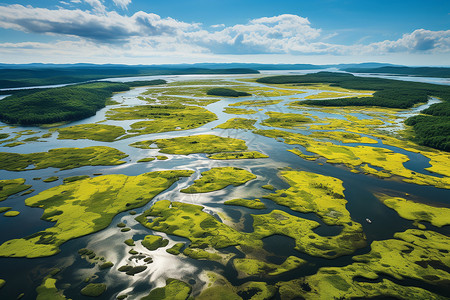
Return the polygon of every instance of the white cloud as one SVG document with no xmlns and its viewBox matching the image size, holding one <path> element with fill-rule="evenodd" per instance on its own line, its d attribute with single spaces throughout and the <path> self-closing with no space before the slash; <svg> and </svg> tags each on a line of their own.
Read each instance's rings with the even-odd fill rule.
<svg viewBox="0 0 450 300">
<path fill-rule="evenodd" d="M 227 26 L 220 24 L 204 27 L 200 24 L 182 22 L 171 18 L 162 18 L 158 15 L 141 11 L 129 16 L 106 10 L 102 0 L 83 0 L 92 7 L 93 11 L 85 11 L 78 9 L 50 9 L 19 5 L 0 6 L 0 28 L 10 29 L 33 33 L 52 35 L 61 40 L 55 44 L 37 43 L 0 43 L 0 54 L 17 55 L 22 52 L 31 55 L 32 52 L 46 51 L 51 55 L 63 55 L 77 57 L 84 55 L 103 57 L 150 57 L 155 55 L 170 56 L 196 56 L 207 55 L 215 57 L 230 55 L 320 55 L 354 56 L 387 55 L 394 53 L 450 53 L 450 31 L 433 31 L 421 29 L 405 34 L 397 40 L 387 40 L 364 45 L 362 40 L 352 45 L 341 45 L 327 42 L 335 33 L 322 34 L 321 29 L 313 27 L 307 18 L 289 14 L 253 19 L 246 23 Z M 125 8 L 132 0 L 113 0 L 116 5 Z M 80 3 L 82 0 L 71 0 L 70 3 Z"/>
<path fill-rule="evenodd" d="M 113 0 L 114 4 L 117 6 L 122 8 L 123 9 L 127 9 L 128 6 L 131 2 L 131 0 Z"/>
</svg>

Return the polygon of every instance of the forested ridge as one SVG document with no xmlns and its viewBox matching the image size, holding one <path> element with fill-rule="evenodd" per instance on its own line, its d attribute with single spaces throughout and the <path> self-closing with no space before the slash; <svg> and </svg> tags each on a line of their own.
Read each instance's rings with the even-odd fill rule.
<svg viewBox="0 0 450 300">
<path fill-rule="evenodd" d="M 47 124 L 66 121 L 73 121 L 85 118 L 94 115 L 100 109 L 106 106 L 106 100 L 110 98 L 114 92 L 126 91 L 135 86 L 153 85 L 165 83 L 165 80 L 155 80 L 151 81 L 144 81 L 125 83 L 103 82 L 97 82 L 40 90 L 27 91 L 25 90 L 0 100 L 0 120 L 6 123 L 25 125 L 36 125 Z"/>
</svg>

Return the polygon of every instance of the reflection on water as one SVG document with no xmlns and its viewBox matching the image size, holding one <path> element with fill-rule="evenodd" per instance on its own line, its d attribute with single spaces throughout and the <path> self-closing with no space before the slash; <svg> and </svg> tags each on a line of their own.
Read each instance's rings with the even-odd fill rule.
<svg viewBox="0 0 450 300">
<path fill-rule="evenodd" d="M 246 232 L 252 232 L 252 214 L 265 214 L 277 208 L 296 216 L 313 220 L 321 225 L 315 231 L 318 235 L 329 236 L 338 234 L 342 228 L 338 226 L 327 226 L 314 214 L 294 212 L 262 197 L 270 192 L 260 187 L 269 183 L 277 189 L 285 189 L 290 186 L 276 175 L 280 169 L 288 167 L 297 170 L 303 170 L 343 179 L 348 208 L 353 219 L 362 225 L 369 241 L 391 238 L 394 233 L 413 227 L 412 222 L 402 219 L 392 210 L 383 205 L 373 196 L 373 192 L 384 190 L 413 195 L 425 202 L 449 205 L 450 191 L 427 186 L 421 186 L 349 172 L 347 168 L 337 165 L 325 164 L 304 160 L 285 150 L 300 146 L 287 144 L 242 130 L 211 129 L 233 117 L 242 117 L 264 119 L 266 111 L 300 112 L 285 106 L 291 96 L 270 97 L 284 101 L 279 104 L 263 107 L 254 115 L 230 115 L 222 111 L 224 106 L 244 99 L 224 99 L 206 107 L 220 118 L 199 128 L 184 131 L 150 134 L 108 143 L 85 140 L 57 140 L 57 132 L 43 142 L 30 143 L 2 150 L 20 153 L 40 152 L 62 147 L 84 147 L 98 145 L 114 147 L 129 155 L 124 165 L 85 167 L 62 171 L 52 168 L 17 173 L 0 170 L 0 179 L 9 179 L 22 177 L 36 190 L 31 196 L 51 187 L 61 184 L 61 180 L 49 184 L 32 178 L 56 176 L 63 178 L 71 176 L 100 174 L 123 174 L 132 176 L 156 170 L 187 169 L 196 171 L 195 175 L 181 179 L 142 208 L 135 209 L 138 215 L 150 207 L 156 201 L 164 199 L 202 205 L 205 211 L 219 218 L 229 225 Z M 57 286 L 65 289 L 65 296 L 75 299 L 90 299 L 79 294 L 80 289 L 87 285 L 84 281 L 87 277 L 98 276 L 94 282 L 105 282 L 109 287 L 101 299 L 112 299 L 120 294 L 131 293 L 136 299 L 146 295 L 152 288 L 165 285 L 165 278 L 174 277 L 191 283 L 197 293 L 204 283 L 199 275 L 202 270 L 214 270 L 223 274 L 234 284 L 240 284 L 255 278 L 237 279 L 231 261 L 225 265 L 215 262 L 190 259 L 182 255 L 175 256 L 164 251 L 178 242 L 189 244 L 189 240 L 146 229 L 137 222 L 134 215 L 125 212 L 116 216 L 108 228 L 99 232 L 70 241 L 62 245 L 60 253 L 51 257 L 35 259 L 15 259 L 1 258 L 0 277 L 8 281 L 1 293 L 12 299 L 24 291 L 26 299 L 34 299 L 36 288 L 52 267 L 62 268 Z M 266 159 L 221 161 L 208 159 L 205 154 L 177 155 L 164 154 L 170 159 L 164 161 L 157 160 L 147 163 L 136 163 L 139 159 L 160 154 L 158 149 L 140 149 L 127 146 L 133 142 L 152 139 L 177 137 L 204 133 L 244 139 L 250 150 L 257 150 L 270 156 Z M 291 254 L 310 261 L 307 266 L 270 279 L 256 279 L 274 282 L 314 274 L 320 266 L 340 266 L 352 263 L 350 256 L 330 260 L 311 257 L 295 250 L 293 239 L 276 235 L 263 239 L 264 249 L 272 254 L 267 258 L 270 262 L 280 264 Z M 203 194 L 185 194 L 178 192 L 199 178 L 201 172 L 211 167 L 235 166 L 249 170 L 259 177 L 243 185 Z M 15 195 L 3 202 L 1 206 L 10 206 L 22 213 L 16 218 L 0 217 L 0 226 L 4 229 L 0 241 L 23 237 L 53 225 L 40 219 L 42 209 L 25 207 L 24 200 L 27 196 Z M 114 95 L 112 99 L 122 104 L 109 106 L 99 110 L 95 116 L 69 124 L 64 126 L 104 121 L 107 110 L 124 105 L 131 106 L 148 103 L 136 97 L 147 88 L 138 88 Z M 169 81 L 203 79 L 234 79 L 236 75 L 175 75 L 128 78 L 112 78 L 104 80 L 119 81 L 146 80 L 163 78 Z M 409 156 L 411 160 L 404 165 L 409 169 L 429 175 L 424 168 L 429 166 L 428 159 L 421 155 L 381 144 L 371 144 L 371 146 L 388 148 Z M 80 257 L 76 251 L 81 248 L 88 248 L 115 264 L 111 269 L 100 270 Z M 268 208 L 258 211 L 236 206 L 224 206 L 222 202 L 237 198 L 261 198 Z M 156 234 L 170 240 L 168 247 L 150 251 L 143 247 L 139 240 L 148 234 Z M 127 264 L 148 266 L 144 272 L 131 276 L 118 272 L 117 268 Z M 131 248 L 153 258 L 153 262 L 148 265 L 141 260 L 129 260 Z M 32 137 L 48 133 L 49 129 L 21 127 L 12 128 L 8 127 L 1 132 L 12 133 L 29 128 L 37 132 Z M 328 117 L 344 119 L 344 115 L 312 110 L 307 111 L 321 119 Z M 118 125 L 127 129 L 138 120 L 116 121 L 107 120 L 104 124 Z M 262 74 L 304 74 L 312 71 L 263 71 Z M 132 231 L 123 232 L 115 225 L 123 221 Z M 424 106 L 415 108 L 404 114 L 405 118 L 422 110 Z M 240 258 L 244 255 L 230 246 L 227 250 Z M 127 246 L 124 241 L 130 238 L 135 238 L 135 247 Z M 432 228 L 439 232 L 449 234 L 449 228 Z M 370 251 L 367 247 L 357 251 L 358 255 Z M 309 130 L 286 130 L 307 134 Z M 363 114 L 352 114 L 359 118 L 368 118 Z M 257 122 L 255 127 L 268 129 Z M 318 91 L 298 95 L 304 97 Z M 427 106 L 440 100 L 432 99 Z M 371 224 L 365 222 L 366 218 L 373 220 Z M 414 77 L 418 82 L 423 79 Z"/>
</svg>

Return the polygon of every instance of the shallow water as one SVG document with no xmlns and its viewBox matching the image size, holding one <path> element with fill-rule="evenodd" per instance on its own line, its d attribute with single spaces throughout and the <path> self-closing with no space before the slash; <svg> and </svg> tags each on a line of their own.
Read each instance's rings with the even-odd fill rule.
<svg viewBox="0 0 450 300">
<path fill-rule="evenodd" d="M 84 167 L 62 171 L 52 168 L 19 172 L 0 171 L 0 179 L 26 178 L 26 184 L 31 184 L 36 191 L 26 196 L 14 195 L 2 202 L 0 206 L 10 206 L 22 213 L 14 218 L 0 217 L 0 225 L 3 229 L 0 238 L 1 243 L 14 238 L 21 238 L 53 225 L 39 219 L 43 210 L 24 206 L 25 199 L 51 187 L 59 185 L 65 177 L 80 175 L 92 175 L 96 173 L 135 175 L 157 170 L 188 169 L 196 171 L 196 175 L 181 179 L 142 208 L 135 209 L 139 215 L 156 201 L 164 199 L 202 205 L 205 211 L 219 218 L 225 214 L 237 223 L 242 221 L 242 232 L 252 231 L 252 220 L 249 214 L 265 214 L 276 208 L 294 215 L 313 220 L 322 225 L 314 231 L 321 235 L 337 235 L 341 229 L 337 226 L 327 226 L 316 215 L 294 212 L 267 199 L 262 199 L 268 208 L 258 211 L 236 206 L 224 206 L 223 201 L 236 198 L 259 198 L 271 192 L 260 188 L 264 184 L 272 184 L 277 190 L 290 187 L 277 176 L 279 169 L 287 167 L 335 177 L 344 182 L 347 207 L 354 221 L 361 223 L 366 234 L 368 244 L 374 240 L 393 238 L 394 233 L 414 227 L 412 221 L 404 220 L 374 197 L 372 193 L 389 191 L 400 195 L 409 194 L 418 201 L 450 207 L 450 191 L 427 186 L 414 185 L 391 179 L 380 179 L 373 176 L 351 173 L 348 168 L 339 165 L 327 164 L 319 165 L 324 160 L 312 161 L 304 160 L 286 150 L 301 146 L 285 144 L 274 139 L 253 134 L 249 131 L 228 129 L 212 129 L 232 117 L 246 117 L 260 120 L 267 117 L 264 113 L 270 111 L 298 113 L 302 111 L 285 107 L 291 96 L 271 97 L 269 99 L 283 99 L 282 103 L 256 108 L 261 110 L 251 115 L 232 115 L 221 112 L 228 104 L 250 99 L 266 99 L 261 96 L 236 99 L 224 99 L 206 107 L 220 118 L 199 128 L 190 130 L 143 135 L 109 143 L 86 140 L 57 140 L 57 132 L 43 142 L 29 143 L 12 148 L 3 147 L 1 151 L 24 153 L 47 151 L 54 148 L 102 145 L 118 149 L 129 155 L 125 160 L 126 164 L 116 166 Z M 145 271 L 134 276 L 128 276 L 116 270 L 129 262 L 128 246 L 123 243 L 128 238 L 141 239 L 152 232 L 139 224 L 128 212 L 117 214 L 109 227 L 99 232 L 72 240 L 62 245 L 60 253 L 55 256 L 35 259 L 13 258 L 1 258 L 0 278 L 5 279 L 7 283 L 0 292 L 0 297 L 13 300 L 21 293 L 25 293 L 24 299 L 35 299 L 35 289 L 52 268 L 57 267 L 64 269 L 58 276 L 57 288 L 64 289 L 65 296 L 75 299 L 91 299 L 78 293 L 85 286 L 84 279 L 93 275 L 100 276 L 95 282 L 105 282 L 109 289 L 98 299 L 113 299 L 119 294 L 130 292 L 135 300 L 149 293 L 152 288 L 164 285 L 167 277 L 175 277 L 192 283 L 195 294 L 203 286 L 198 274 L 204 270 L 214 270 L 222 274 L 234 285 L 253 280 L 265 280 L 272 283 L 312 274 L 321 266 L 342 266 L 353 262 L 350 255 L 331 260 L 309 256 L 293 249 L 293 241 L 288 237 L 276 236 L 264 239 L 264 248 L 272 254 L 270 261 L 280 263 L 290 254 L 308 260 L 309 265 L 269 279 L 254 278 L 236 279 L 237 274 L 230 263 L 224 266 L 216 262 L 194 260 L 186 257 L 169 255 L 163 247 L 155 251 L 147 251 L 138 241 L 133 249 L 151 255 L 154 261 Z M 176 155 L 165 154 L 169 160 L 144 163 L 136 163 L 141 158 L 158 155 L 158 149 L 139 149 L 128 146 L 135 141 L 175 137 L 206 133 L 245 140 L 250 150 L 257 150 L 270 156 L 266 159 L 244 160 L 210 160 L 204 154 Z M 228 187 L 218 191 L 202 194 L 183 194 L 178 191 L 188 186 L 205 170 L 225 166 L 234 166 L 247 169 L 259 177 L 239 187 Z M 108 110 L 121 105 L 138 105 L 147 103 L 136 98 L 147 88 L 137 88 L 130 91 L 113 95 L 113 99 L 122 103 L 99 110 L 95 116 L 63 126 L 92 123 L 103 121 Z M 116 264 L 112 268 L 101 272 L 76 254 L 79 248 L 88 248 Z M 384 147 L 407 155 L 411 160 L 404 165 L 417 172 L 437 176 L 423 169 L 429 166 L 428 159 L 421 155 L 381 144 L 369 144 L 375 147 Z M 235 78 L 235 75 L 224 76 L 214 75 L 182 75 L 108 79 L 104 80 L 129 81 L 163 78 L 169 81 L 201 79 Z M 1 132 L 11 133 L 31 128 L 38 133 L 26 137 L 42 135 L 50 130 L 34 127 L 3 128 Z M 343 114 L 335 114 L 312 110 L 306 111 L 320 118 L 344 118 Z M 140 120 L 120 121 L 107 120 L 104 124 L 119 125 L 128 130 L 129 125 Z M 177 242 L 190 242 L 183 238 L 156 233 L 170 240 L 169 248 Z M 55 175 L 61 177 L 58 181 L 47 183 L 32 179 L 36 177 L 46 178 Z M 439 228 L 426 224 L 428 228 L 449 235 L 450 227 Z M 133 230 L 123 233 L 115 225 L 121 221 Z M 227 250 L 242 257 L 241 253 L 232 246 Z M 370 250 L 368 246 L 354 253 L 363 254 Z M 286 131 L 308 133 L 308 130 L 291 129 Z M 254 126 L 263 129 L 275 129 L 262 126 L 259 121 Z M 310 91 L 297 97 L 303 97 L 319 91 Z M 363 114 L 353 114 L 359 118 L 368 118 Z M 274 70 L 262 74 L 278 74 Z M 406 113 L 411 114 L 418 113 L 416 109 Z M 367 223 L 365 218 L 370 218 L 373 222 Z"/>
</svg>

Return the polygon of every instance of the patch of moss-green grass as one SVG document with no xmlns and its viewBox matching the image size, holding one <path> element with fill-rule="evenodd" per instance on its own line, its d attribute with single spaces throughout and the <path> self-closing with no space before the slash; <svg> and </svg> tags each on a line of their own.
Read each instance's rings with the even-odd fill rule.
<svg viewBox="0 0 450 300">
<path fill-rule="evenodd" d="M 269 184 L 268 185 L 264 185 L 260 187 L 267 190 L 273 190 L 271 191 L 275 190 L 274 186 Z"/>
<path fill-rule="evenodd" d="M 18 179 L 2 180 L 0 180 L 0 201 L 4 201 L 6 199 L 10 196 L 18 193 L 28 189 L 32 186 L 30 185 L 23 184 L 25 183 L 25 179 L 19 178 Z"/>
<path fill-rule="evenodd" d="M 122 228 L 126 227 L 126 224 L 122 222 L 121 222 L 116 225 L 117 227 Z"/>
<path fill-rule="evenodd" d="M 155 157 L 159 160 L 167 160 L 168 158 L 168 157 L 163 155 L 159 155 Z"/>
<path fill-rule="evenodd" d="M 127 232 L 131 230 L 131 228 L 123 228 L 119 231 L 123 232 Z"/>
<path fill-rule="evenodd" d="M 134 240 L 131 238 L 126 240 L 125 239 L 124 243 L 129 246 L 135 246 Z"/>
<path fill-rule="evenodd" d="M 107 287 L 106 284 L 100 283 L 90 283 L 80 291 L 81 294 L 85 296 L 93 297 L 97 297 L 101 295 L 105 292 Z"/>
<path fill-rule="evenodd" d="M 13 207 L 0 207 L 0 213 L 2 213 L 7 211 L 11 209 Z"/>
<path fill-rule="evenodd" d="M 142 106 L 122 107 L 108 111 L 107 118 L 113 120 L 124 120 L 147 119 L 149 121 L 142 121 L 134 123 L 130 126 L 132 128 L 127 132 L 138 134 L 146 134 L 179 130 L 185 130 L 197 128 L 217 119 L 217 116 L 213 113 L 204 108 L 196 106 L 172 105 L 146 105 Z"/>
<path fill-rule="evenodd" d="M 61 128 L 55 129 L 59 132 L 58 139 L 71 139 L 75 140 L 80 139 L 87 139 L 91 140 L 107 142 L 111 142 L 115 140 L 119 137 L 125 134 L 125 130 L 120 126 L 99 124 L 81 124 L 68 127 Z"/>
<path fill-rule="evenodd" d="M 229 152 L 217 153 L 210 155 L 208 155 L 208 158 L 213 159 L 220 160 L 241 159 L 255 159 L 262 158 L 266 158 L 270 157 L 257 151 L 243 151 L 241 152 Z"/>
<path fill-rule="evenodd" d="M 153 161 L 157 158 L 153 157 L 148 157 L 141 159 L 136 162 L 148 162 Z"/>
<path fill-rule="evenodd" d="M 233 264 L 235 268 L 239 273 L 239 277 L 258 276 L 273 276 L 281 274 L 297 268 L 307 263 L 305 260 L 298 258 L 294 256 L 289 256 L 281 265 L 277 265 L 272 263 L 268 263 L 257 259 L 253 259 L 237 258 L 233 260 Z"/>
<path fill-rule="evenodd" d="M 169 242 L 169 240 L 165 239 L 160 236 L 151 235 L 147 235 L 142 242 L 141 242 L 144 247 L 151 251 L 153 251 L 159 248 L 167 246 Z"/>
<path fill-rule="evenodd" d="M 129 265 L 125 265 L 118 268 L 118 271 L 126 273 L 128 275 L 133 276 L 146 270 L 147 268 L 147 266 L 136 266 L 134 267 Z M 137 252 L 135 251 L 133 249 L 133 253 L 136 252 L 137 255 Z M 130 251 L 131 253 L 131 250 Z"/>
<path fill-rule="evenodd" d="M 0 133 L 0 140 L 5 139 L 9 137 L 9 134 L 5 133 Z"/>
<path fill-rule="evenodd" d="M 377 197 L 381 202 L 390 208 L 395 210 L 402 218 L 414 221 L 417 223 L 421 221 L 431 222 L 430 223 L 435 226 L 440 227 L 447 225 L 450 225 L 450 208 L 440 207 L 436 207 L 421 203 L 414 202 L 403 198 L 397 197 L 391 197 L 387 195 L 383 194 L 378 194 Z"/>
<path fill-rule="evenodd" d="M 167 251 L 166 252 L 171 254 L 174 255 L 179 255 L 181 250 L 185 245 L 185 243 L 179 242 L 181 243 L 177 243 L 170 248 L 165 250 Z"/>
<path fill-rule="evenodd" d="M 10 148 L 25 144 L 24 142 L 12 142 L 14 143 L 9 143 L 2 146 L 4 147 L 10 147 Z"/>
<path fill-rule="evenodd" d="M 217 126 L 214 128 L 227 129 L 247 129 L 251 130 L 256 129 L 253 125 L 257 122 L 253 119 L 239 118 L 233 118 L 228 120 L 224 123 Z"/>
<path fill-rule="evenodd" d="M 49 177 L 43 180 L 43 182 L 50 183 L 48 182 L 53 182 L 59 180 L 59 177 L 57 176 L 53 176 Z"/>
<path fill-rule="evenodd" d="M 145 149 L 149 149 L 151 145 L 155 143 L 162 153 L 175 154 L 181 154 L 186 155 L 194 153 L 214 153 L 247 150 L 247 146 L 243 140 L 231 138 L 227 138 L 214 135 L 196 135 L 192 136 L 180 137 L 168 139 L 161 139 L 136 142 L 129 146 Z"/>
<path fill-rule="evenodd" d="M 172 278 L 166 279 L 166 285 L 163 287 L 152 289 L 149 294 L 140 300 L 184 300 L 188 299 L 192 289 L 190 285 L 182 281 Z"/>
<path fill-rule="evenodd" d="M 18 211 L 8 211 L 4 213 L 4 216 L 7 217 L 14 217 L 19 215 L 21 213 Z"/>
<path fill-rule="evenodd" d="M 247 101 L 242 101 L 235 103 L 229 104 L 229 106 L 242 106 L 259 107 L 273 105 L 282 102 L 282 100 L 245 100 Z"/>
<path fill-rule="evenodd" d="M 284 113 L 269 111 L 269 112 L 264 113 L 270 117 L 261 122 L 261 125 L 273 127 L 289 128 L 289 129 L 305 125 L 305 123 L 310 123 L 314 121 L 310 118 L 300 114 L 292 113 Z"/>
<path fill-rule="evenodd" d="M 247 299 L 250 295 L 252 300 L 266 300 L 273 299 L 277 291 L 276 287 L 275 287 L 264 282 L 258 282 L 252 281 L 244 284 L 238 287 L 237 294 L 244 299 Z"/>
<path fill-rule="evenodd" d="M 35 190 L 36 189 L 31 189 L 26 191 L 19 195 L 23 196 L 33 193 Z"/>
<path fill-rule="evenodd" d="M 101 269 L 105 269 L 110 268 L 115 265 L 112 262 L 108 261 L 106 262 L 105 262 L 99 265 L 100 270 Z"/>
<path fill-rule="evenodd" d="M 14 239 L 3 243 L 0 247 L 0 256 L 15 257 L 44 257 L 58 253 L 60 245 L 69 240 L 101 230 L 107 227 L 118 213 L 133 209 L 145 205 L 155 196 L 169 187 L 181 177 L 190 176 L 194 171 L 182 170 L 161 171 L 146 173 L 137 176 L 115 175 L 106 175 L 68 183 L 51 188 L 25 200 L 25 204 L 32 207 L 39 207 L 45 210 L 41 219 L 56 223 L 49 228 L 22 239 Z"/>
<path fill-rule="evenodd" d="M 233 200 L 228 200 L 223 203 L 226 205 L 228 205 L 241 206 L 253 209 L 265 209 L 266 207 L 264 203 L 263 203 L 258 199 L 251 199 L 253 200 L 245 199 L 231 199 Z"/>
<path fill-rule="evenodd" d="M 253 174 L 246 170 L 234 167 L 217 167 L 204 172 L 202 172 L 202 177 L 194 182 L 194 184 L 186 188 L 181 190 L 181 192 L 186 193 L 204 193 L 219 190 L 224 188 L 230 185 L 237 186 L 241 185 L 249 181 L 257 178 L 257 176 Z"/>
<path fill-rule="evenodd" d="M 228 114 L 246 114 L 248 115 L 257 113 L 257 111 L 253 109 L 247 109 L 231 107 L 225 107 L 223 111 Z"/>
<path fill-rule="evenodd" d="M 56 288 L 56 279 L 55 279 L 50 276 L 46 276 L 48 277 L 45 277 L 41 285 L 36 288 L 36 291 L 37 295 L 36 300 L 49 300 L 47 299 L 56 300 L 63 300 L 67 299 L 63 294 L 63 293 Z"/>
<path fill-rule="evenodd" d="M 0 279 L 0 290 L 6 283 L 6 281 L 4 279 Z"/>
<path fill-rule="evenodd" d="M 90 177 L 91 176 L 85 175 L 81 175 L 77 176 L 67 177 L 63 179 L 63 183 L 68 183 L 80 180 L 86 179 Z"/>
<path fill-rule="evenodd" d="M 63 170 L 86 166 L 111 165 L 117 165 L 125 163 L 122 159 L 128 156 L 124 153 L 116 149 L 103 146 L 93 146 L 95 147 L 77 148 L 64 148 L 52 149 L 47 152 L 42 152 L 27 154 L 0 152 L 0 169 L 11 171 L 19 171 L 30 170 L 29 166 L 32 165 L 34 170 L 38 169 L 42 169 L 50 167 L 59 168 Z"/>
</svg>

